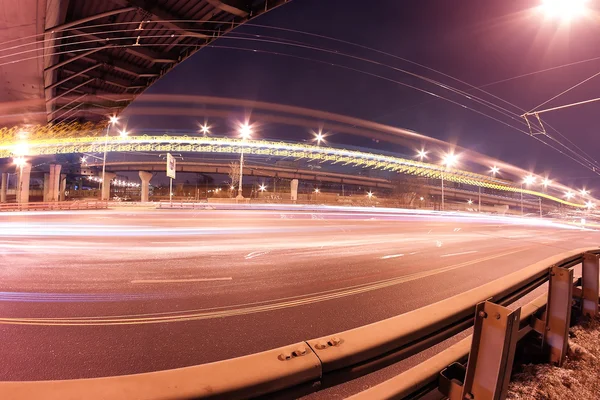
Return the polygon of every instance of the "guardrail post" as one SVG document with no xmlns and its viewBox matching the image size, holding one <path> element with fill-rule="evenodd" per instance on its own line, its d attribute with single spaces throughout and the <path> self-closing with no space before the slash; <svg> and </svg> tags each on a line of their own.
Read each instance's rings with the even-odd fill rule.
<svg viewBox="0 0 600 400">
<path fill-rule="evenodd" d="M 513 364 L 520 319 L 520 308 L 513 311 L 505 307 L 486 301 L 478 304 L 476 310 L 474 331 L 470 354 L 466 370 L 459 364 L 453 364 L 441 372 L 439 387 L 440 391 L 452 400 L 472 399 L 483 400 L 497 400 L 505 398 Z"/>
<path fill-rule="evenodd" d="M 598 316 L 600 291 L 600 272 L 599 264 L 600 257 L 598 254 L 590 253 L 584 253 L 584 256 L 582 266 L 582 313 L 587 316 L 593 317 Z"/>
<path fill-rule="evenodd" d="M 552 266 L 550 273 L 546 319 L 546 326 L 543 339 L 543 343 L 544 351 L 548 354 L 550 363 L 561 367 L 566 355 L 568 343 L 568 331 L 570 323 L 572 303 L 573 287 L 573 279 L 574 273 L 573 269 L 567 269 L 556 266 Z"/>
</svg>

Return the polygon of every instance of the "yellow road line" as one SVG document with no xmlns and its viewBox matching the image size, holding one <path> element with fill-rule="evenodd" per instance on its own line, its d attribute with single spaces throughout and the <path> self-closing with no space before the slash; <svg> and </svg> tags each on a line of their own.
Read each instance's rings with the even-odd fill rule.
<svg viewBox="0 0 600 400">
<path fill-rule="evenodd" d="M 224 281 L 232 280 L 232 277 L 223 277 L 221 278 L 206 278 L 184 279 L 173 279 L 151 280 L 133 280 L 129 283 L 136 284 L 146 284 L 169 283 L 177 283 L 200 282 Z"/>
</svg>

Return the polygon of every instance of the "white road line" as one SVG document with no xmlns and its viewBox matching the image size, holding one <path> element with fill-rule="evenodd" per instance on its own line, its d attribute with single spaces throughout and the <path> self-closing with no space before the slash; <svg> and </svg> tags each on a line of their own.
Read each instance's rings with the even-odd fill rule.
<svg viewBox="0 0 600 400">
<path fill-rule="evenodd" d="M 245 256 L 244 258 L 246 259 L 250 259 L 266 254 L 267 254 L 271 251 L 256 251 L 251 253 L 250 253 Z"/>
<path fill-rule="evenodd" d="M 389 255 L 380 257 L 382 259 L 387 259 L 396 258 L 404 256 L 404 254 L 397 254 L 393 255 Z"/>
<path fill-rule="evenodd" d="M 133 280 L 129 283 L 136 284 L 144 284 L 167 283 L 177 283 L 200 282 L 223 281 L 228 281 L 234 279 L 231 277 L 224 277 L 220 278 L 207 278 L 185 279 L 180 279 L 148 280 Z"/>
<path fill-rule="evenodd" d="M 419 252 L 413 252 L 409 253 L 409 255 L 419 254 L 417 253 Z"/>
<path fill-rule="evenodd" d="M 466 254 L 470 254 L 478 252 L 479 251 L 466 251 L 468 252 L 454 253 L 442 255 L 439 257 L 448 257 L 462 255 Z"/>
</svg>

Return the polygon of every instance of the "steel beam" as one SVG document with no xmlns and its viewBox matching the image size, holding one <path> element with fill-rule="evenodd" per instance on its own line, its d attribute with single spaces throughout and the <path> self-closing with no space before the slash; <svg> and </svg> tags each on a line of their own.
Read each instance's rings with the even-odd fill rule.
<svg viewBox="0 0 600 400">
<path fill-rule="evenodd" d="M 54 83 L 49 86 L 45 87 L 45 90 L 53 89 L 54 88 L 61 85 L 66 82 L 78 76 L 83 75 L 90 77 L 88 76 L 90 75 L 85 75 L 89 72 L 101 66 L 103 64 L 96 64 L 78 72 L 72 71 L 73 74 L 68 77 L 63 79 L 60 81 Z"/>
<path fill-rule="evenodd" d="M 83 59 L 90 62 L 95 63 L 101 63 L 105 64 L 109 66 L 115 70 L 121 72 L 131 75 L 137 78 L 152 78 L 160 76 L 158 72 L 148 72 L 147 70 L 115 58 L 104 55 L 95 54 L 93 55 L 86 55 Z"/>
<path fill-rule="evenodd" d="M 151 20 L 158 23 L 163 26 L 174 31 L 179 35 L 204 39 L 208 38 L 209 36 L 205 34 L 192 31 L 196 28 L 192 24 L 181 22 L 174 22 L 174 21 L 183 19 L 183 18 L 173 14 L 161 7 L 157 5 L 155 1 L 139 0 L 111 0 L 111 1 L 120 5 L 125 6 L 129 4 L 135 6 L 148 13 L 151 14 Z"/>
<path fill-rule="evenodd" d="M 64 71 L 72 73 L 75 75 L 79 75 L 97 79 L 111 85 L 119 87 L 125 90 L 144 88 L 147 86 L 143 85 L 139 85 L 133 86 L 130 81 L 125 80 L 117 78 L 113 76 L 107 76 L 107 73 L 89 73 L 92 69 L 96 69 L 91 67 L 79 72 L 75 72 L 75 70 L 65 69 Z M 104 64 L 97 64 L 93 66 L 95 67 L 104 66 Z"/>
<path fill-rule="evenodd" d="M 87 57 L 90 55 L 107 48 L 111 47 L 113 45 L 105 45 L 79 54 L 75 56 L 63 61 L 46 68 L 43 72 L 50 72 L 55 70 L 70 63 L 79 59 Z"/>
<path fill-rule="evenodd" d="M 177 55 L 171 54 L 165 54 L 169 58 L 165 58 L 163 53 L 157 53 L 147 49 L 136 46 L 127 46 L 122 49 L 128 53 L 154 63 L 177 63 Z M 90 33 L 75 29 L 71 31 L 75 34 L 83 36 L 96 41 L 99 43 L 105 43 L 109 41 L 115 41 L 118 45 L 125 44 L 125 40 L 133 40 L 130 38 L 120 38 L 113 35 L 109 37 L 102 38 L 91 33 Z"/>
<path fill-rule="evenodd" d="M 96 78 L 91 78 L 72 88 L 67 90 L 59 95 L 53 97 L 45 101 L 48 103 L 53 102 L 66 95 L 72 92 L 82 92 L 77 90 L 78 89 L 94 81 L 95 79 Z"/>
<path fill-rule="evenodd" d="M 242 18 L 245 18 L 249 16 L 249 10 L 242 9 L 244 3 L 239 1 L 233 2 L 235 1 L 217 0 L 205 0 L 210 4 L 219 9 L 226 12 Z"/>
<path fill-rule="evenodd" d="M 90 16 L 74 21 L 55 26 L 46 30 L 45 33 L 54 33 L 66 30 L 75 26 L 79 25 L 95 20 L 110 16 L 138 10 L 136 7 L 125 7 L 125 8 L 114 10 L 108 11 Z"/>
</svg>

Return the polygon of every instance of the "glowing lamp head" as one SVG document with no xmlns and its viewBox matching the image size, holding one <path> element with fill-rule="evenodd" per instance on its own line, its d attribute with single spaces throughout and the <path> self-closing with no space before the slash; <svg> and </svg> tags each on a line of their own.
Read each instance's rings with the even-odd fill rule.
<svg viewBox="0 0 600 400">
<path fill-rule="evenodd" d="M 534 183 L 536 179 L 533 175 L 529 175 L 524 178 L 523 183 L 525 183 L 527 185 L 533 184 Z"/>
<path fill-rule="evenodd" d="M 493 175 L 496 175 L 500 170 L 497 166 L 493 166 L 490 171 Z"/>
<path fill-rule="evenodd" d="M 573 193 L 569 191 L 570 192 L 566 192 L 565 195 L 568 201 L 569 200 L 573 197 L 574 197 L 574 194 Z"/>
<path fill-rule="evenodd" d="M 15 157 L 14 159 L 13 157 L 13 162 L 16 166 L 21 167 L 23 167 L 26 163 L 26 159 L 23 157 Z"/>
<path fill-rule="evenodd" d="M 369 199 L 373 197 L 373 194 L 370 190 L 367 194 L 367 196 Z"/>
<path fill-rule="evenodd" d="M 236 188 L 232 185 L 231 187 L 230 185 L 230 189 L 233 190 Z"/>
<path fill-rule="evenodd" d="M 262 192 L 266 191 L 266 185 L 262 184 L 264 185 L 260 185 L 259 190 Z"/>
<path fill-rule="evenodd" d="M 595 207 L 594 203 L 591 201 L 589 201 L 585 203 L 586 207 L 589 209 L 591 209 Z"/>
<path fill-rule="evenodd" d="M 426 158 L 427 158 L 427 154 L 428 152 L 423 149 L 417 151 L 417 156 L 419 157 L 421 161 Z"/>
<path fill-rule="evenodd" d="M 588 195 L 590 192 L 584 189 L 583 188 L 580 192 L 581 195 L 584 196 Z"/>
<path fill-rule="evenodd" d="M 458 161 L 458 155 L 457 155 L 453 153 L 447 153 L 443 158 L 443 165 L 450 167 L 455 166 Z"/>
<path fill-rule="evenodd" d="M 317 188 L 315 188 L 314 191 L 315 193 L 319 193 L 321 191 Z"/>
<path fill-rule="evenodd" d="M 122 131 L 119 131 L 120 136 L 123 138 L 127 137 L 129 134 L 130 133 L 125 130 L 120 130 Z"/>
<path fill-rule="evenodd" d="M 589 11 L 588 5 L 590 1 L 588 0 L 542 0 L 540 7 L 544 14 L 550 18 L 559 19 L 565 22 L 570 22 L 577 18 L 585 16 Z"/>
<path fill-rule="evenodd" d="M 239 129 L 240 137 L 245 140 L 250 138 L 252 134 L 252 130 L 251 126 L 247 123 L 241 125 Z"/>
<path fill-rule="evenodd" d="M 474 204 L 473 203 L 473 202 L 470 198 L 468 201 L 469 206 L 470 205 Z"/>
<path fill-rule="evenodd" d="M 315 134 L 315 139 L 319 145 L 323 140 L 324 142 L 324 137 L 325 137 L 321 131 L 319 131 L 319 132 Z"/>
<path fill-rule="evenodd" d="M 114 115 L 110 117 L 109 118 L 109 123 L 113 125 L 117 124 L 118 122 L 118 117 Z"/>
<path fill-rule="evenodd" d="M 542 182 L 543 186 L 546 187 L 550 186 L 552 182 L 547 178 L 545 178 Z"/>
<path fill-rule="evenodd" d="M 210 127 L 205 124 L 200 127 L 200 131 L 201 131 L 203 135 L 206 135 L 210 133 Z"/>
</svg>

